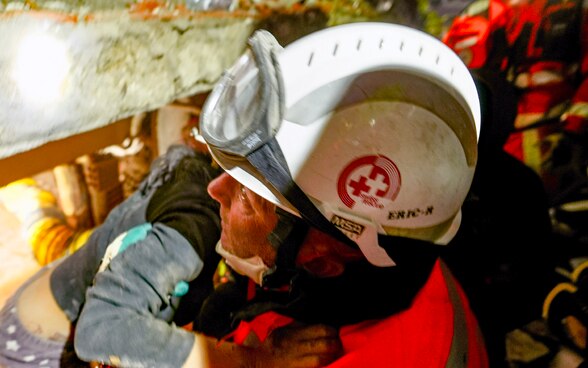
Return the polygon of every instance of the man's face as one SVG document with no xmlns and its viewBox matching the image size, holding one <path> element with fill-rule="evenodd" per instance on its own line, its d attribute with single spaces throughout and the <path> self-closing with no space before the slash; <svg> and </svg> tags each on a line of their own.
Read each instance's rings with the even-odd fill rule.
<svg viewBox="0 0 588 368">
<path fill-rule="evenodd" d="M 277 224 L 278 218 L 275 212 L 275 206 L 242 185 L 225 172 L 209 184 L 208 191 L 212 198 L 220 203 L 220 212 L 222 228 L 221 235 L 221 242 L 224 249 L 236 256 L 244 259 L 259 255 L 268 267 L 274 266 L 275 256 L 275 250 L 267 239 L 268 234 L 274 229 Z"/>
</svg>

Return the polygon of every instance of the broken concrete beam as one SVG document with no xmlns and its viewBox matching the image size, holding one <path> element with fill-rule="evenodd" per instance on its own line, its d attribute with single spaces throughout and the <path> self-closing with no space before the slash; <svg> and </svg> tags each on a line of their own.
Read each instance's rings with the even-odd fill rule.
<svg viewBox="0 0 588 368">
<path fill-rule="evenodd" d="M 246 47 L 247 39 L 255 27 L 256 21 L 253 17 L 232 12 L 157 16 L 136 16 L 125 10 L 75 15 L 44 10 L 0 13 L 0 152 L 0 159 L 36 147 L 48 142 L 92 130 L 137 113 L 154 110 L 179 98 L 209 90 L 224 70 L 232 64 Z"/>
</svg>

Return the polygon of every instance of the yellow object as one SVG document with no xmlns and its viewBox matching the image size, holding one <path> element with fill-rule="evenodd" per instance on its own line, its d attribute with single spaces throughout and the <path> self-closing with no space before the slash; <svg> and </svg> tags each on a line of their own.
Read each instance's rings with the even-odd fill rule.
<svg viewBox="0 0 588 368">
<path fill-rule="evenodd" d="M 547 320 L 549 316 L 549 311 L 551 304 L 557 295 L 561 292 L 565 292 L 574 293 L 577 291 L 577 287 L 575 285 L 565 282 L 567 283 L 561 283 L 557 285 L 550 291 L 545 299 L 543 306 L 542 313 L 542 317 Z"/>
<path fill-rule="evenodd" d="M 57 207 L 57 201 L 52 193 L 39 187 L 36 181 L 31 178 L 25 178 L 11 183 L 0 189 L 0 202 L 23 223 L 26 222 L 28 216 L 42 208 Z"/>
<path fill-rule="evenodd" d="M 68 225 L 55 197 L 52 193 L 39 187 L 37 182 L 31 178 L 26 178 L 11 183 L 0 189 L 0 200 L 8 210 L 18 218 L 22 225 L 25 239 L 31 247 L 34 257 L 40 265 L 45 265 L 53 261 L 76 251 L 84 245 L 93 229 L 77 231 Z"/>
</svg>

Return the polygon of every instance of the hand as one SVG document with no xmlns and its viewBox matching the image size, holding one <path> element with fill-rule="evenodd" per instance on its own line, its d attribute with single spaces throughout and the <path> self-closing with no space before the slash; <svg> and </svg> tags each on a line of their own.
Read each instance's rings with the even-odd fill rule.
<svg viewBox="0 0 588 368">
<path fill-rule="evenodd" d="M 329 364 L 341 356 L 343 352 L 342 346 L 337 329 L 324 325 L 290 325 L 274 330 L 268 337 L 257 349 L 260 354 L 254 354 L 257 358 L 252 366 L 256 368 L 272 368 L 276 367 L 305 368 L 323 367 Z"/>
</svg>

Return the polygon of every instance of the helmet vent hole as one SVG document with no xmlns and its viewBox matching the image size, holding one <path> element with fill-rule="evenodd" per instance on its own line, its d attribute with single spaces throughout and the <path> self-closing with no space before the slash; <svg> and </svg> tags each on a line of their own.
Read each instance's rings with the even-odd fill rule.
<svg viewBox="0 0 588 368">
<path fill-rule="evenodd" d="M 310 67 L 312 64 L 313 59 L 314 55 L 314 51 L 313 53 L 311 53 L 308 60 L 307 65 L 308 66 Z"/>
<path fill-rule="evenodd" d="M 382 38 L 379 43 L 379 49 L 382 49 L 383 47 L 384 41 Z"/>
<path fill-rule="evenodd" d="M 357 50 L 359 51 L 361 47 L 362 42 L 361 38 L 360 40 L 358 40 L 356 47 Z"/>
<path fill-rule="evenodd" d="M 404 41 L 401 41 L 399 48 L 402 52 L 404 48 Z"/>
<path fill-rule="evenodd" d="M 332 55 L 335 56 L 337 54 L 338 48 L 338 44 L 335 44 L 334 48 L 333 49 Z"/>
<path fill-rule="evenodd" d="M 418 55 L 421 56 L 422 56 L 423 49 L 422 45 L 419 49 Z"/>
<path fill-rule="evenodd" d="M 454 69 L 455 71 L 454 67 L 452 67 L 450 73 L 452 76 L 454 73 Z"/>
<path fill-rule="evenodd" d="M 438 65 L 440 60 L 440 56 L 438 54 L 435 61 L 436 66 L 437 65 Z"/>
</svg>

